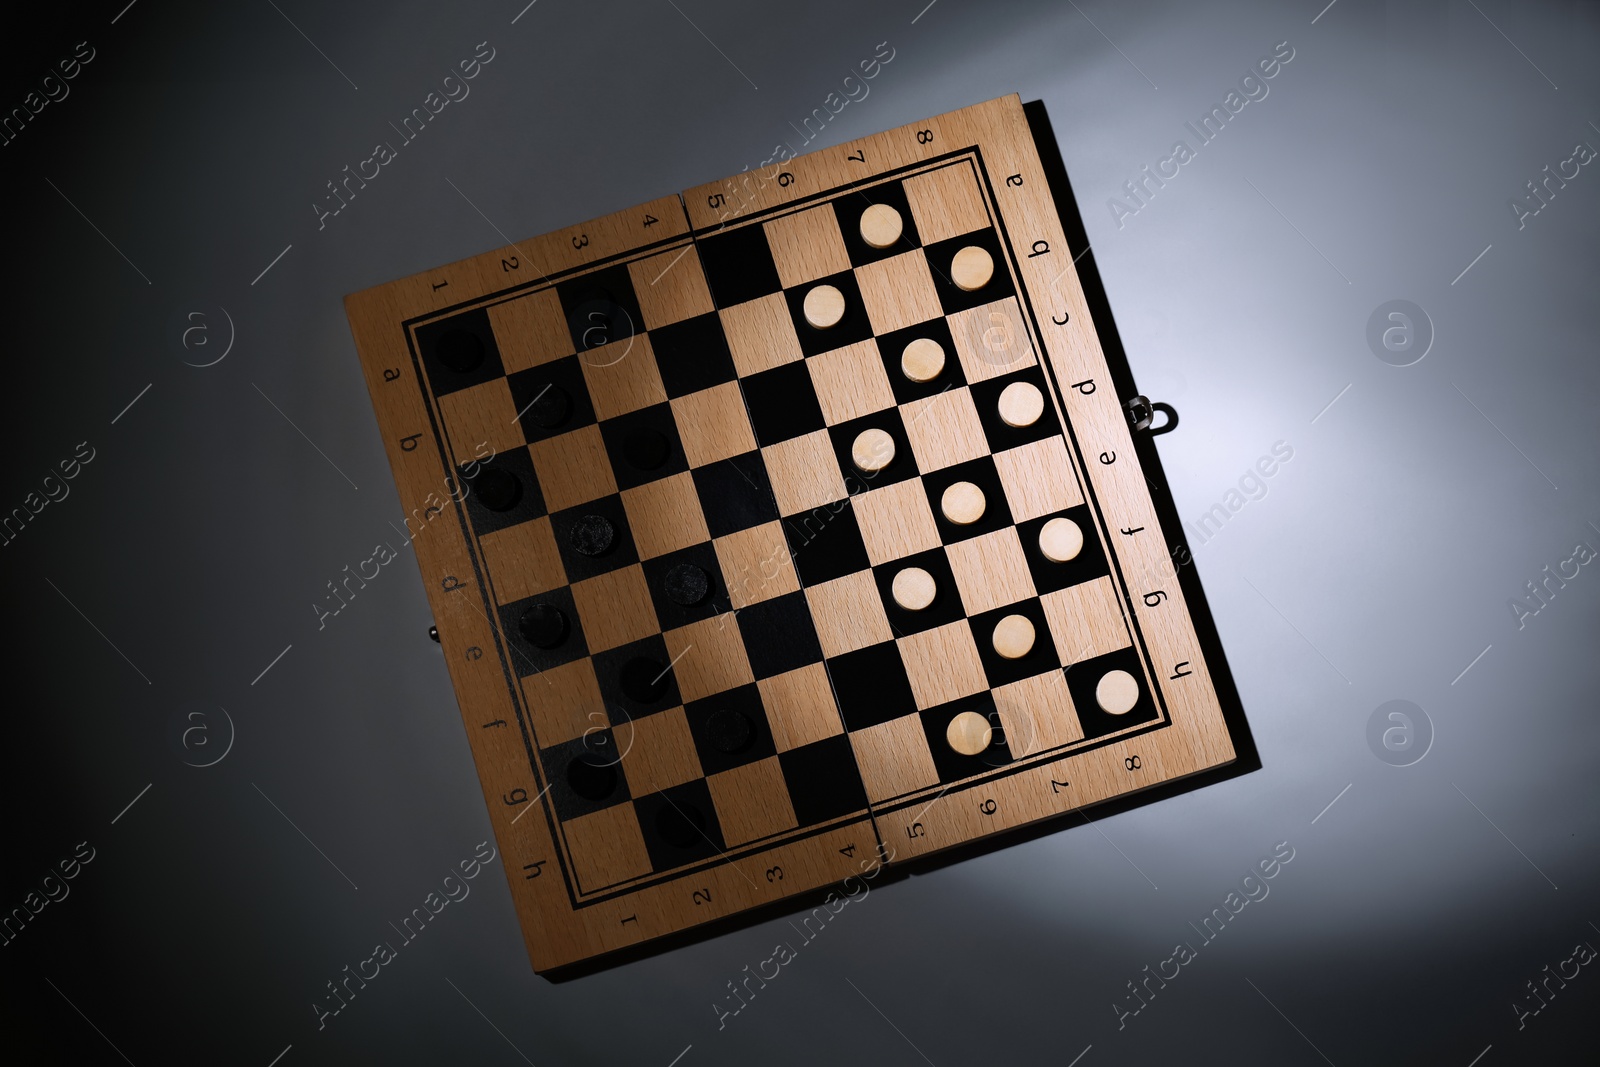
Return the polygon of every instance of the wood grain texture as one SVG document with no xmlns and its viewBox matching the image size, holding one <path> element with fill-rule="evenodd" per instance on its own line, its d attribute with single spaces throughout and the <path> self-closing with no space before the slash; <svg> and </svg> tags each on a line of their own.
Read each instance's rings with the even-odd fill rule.
<svg viewBox="0 0 1600 1067">
<path fill-rule="evenodd" d="M 902 861 L 1223 765 L 1235 752 L 1157 517 L 1023 110 L 1013 95 L 793 159 L 772 174 L 749 172 L 348 296 L 347 311 L 530 956 L 541 971 L 601 955 L 857 875 L 884 856 Z M 820 532 L 845 513 L 857 524 L 868 565 L 888 567 L 914 553 L 939 553 L 968 615 L 1032 601 L 1042 628 L 1029 655 L 1051 654 L 1054 668 L 1014 680 L 982 654 L 1000 619 L 957 618 L 902 632 L 870 570 L 803 585 L 808 547 L 791 556 L 778 520 L 714 538 L 695 477 L 713 465 L 759 454 L 778 512 Z M 664 871 L 652 850 L 654 827 L 630 805 L 559 812 L 546 754 L 589 737 L 607 729 L 632 798 L 703 787 L 719 814 L 720 847 L 700 862 Z M 602 422 L 668 411 L 684 433 L 685 470 L 619 490 L 600 424 L 524 444 L 509 376 L 569 361 Z M 640 562 L 569 583 L 550 517 L 478 532 L 486 516 L 458 489 L 459 471 L 471 461 L 532 464 L 549 510 L 618 499 Z M 678 704 L 614 723 L 591 657 L 532 669 L 506 635 L 505 605 L 565 591 L 591 640 L 590 656 L 658 644 L 675 677 Z M 845 477 L 827 427 L 766 443 L 751 428 L 745 379 L 802 361 L 827 426 L 894 413 L 902 420 L 917 477 L 885 484 Z M 802 286 L 849 271 L 860 291 L 858 311 L 874 335 L 806 357 L 784 292 L 719 304 L 711 246 L 742 227 L 763 232 L 782 286 Z M 836 692 L 824 662 L 758 677 L 745 648 L 778 603 L 808 605 L 828 655 L 892 649 L 905 665 L 908 705 L 863 726 L 860 693 Z M 662 631 L 644 569 L 650 561 L 703 545 L 724 571 L 732 600 L 709 617 Z M 419 330 L 467 311 L 486 315 L 503 373 L 435 397 Z M 573 316 L 551 281 L 619 270 L 638 300 L 634 336 L 575 354 Z M 757 694 L 770 734 L 771 754 L 718 771 L 694 731 L 695 702 L 746 689 Z M 957 536 L 942 533 L 923 478 L 966 462 L 988 464 L 1014 525 Z M 859 771 L 866 806 L 827 817 L 797 836 L 803 805 L 785 788 L 785 761 L 834 743 Z M 719 326 L 736 377 L 671 395 L 655 332 L 703 316 Z M 1088 578 L 1046 590 L 1018 527 L 1075 508 L 1086 544 L 1115 563 Z M 1044 370 L 1044 415 L 1072 428 L 1076 447 L 1056 432 L 992 449 L 978 390 L 997 403 L 998 380 Z M 941 294 L 979 279 L 942 276 L 926 250 L 942 241 L 964 246 L 989 231 L 1009 238 L 989 264 L 1006 294 L 946 315 Z M 877 336 L 935 319 L 950 331 L 945 369 L 923 387 L 899 371 L 903 345 L 880 351 Z M 910 210 L 900 223 L 916 247 L 831 202 L 865 181 L 899 181 Z M 992 771 L 971 753 L 984 732 L 969 718 L 950 735 L 956 704 L 983 695 L 1005 763 Z M 1098 680 L 1125 670 L 1113 707 L 1134 702 L 1131 728 L 1094 719 Z M 853 267 L 842 227 L 855 227 L 885 254 Z M 934 749 L 980 761 L 969 778 L 943 778 Z M 896 403 L 906 383 L 927 390 Z M 957 388 L 936 386 L 958 369 Z"/>
</svg>

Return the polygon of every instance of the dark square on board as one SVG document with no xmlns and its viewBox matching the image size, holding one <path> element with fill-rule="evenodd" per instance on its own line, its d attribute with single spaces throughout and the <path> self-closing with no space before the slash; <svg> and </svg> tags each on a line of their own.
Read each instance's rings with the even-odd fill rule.
<svg viewBox="0 0 1600 1067">
<path fill-rule="evenodd" d="M 941 783 L 949 783 L 988 772 L 1013 762 L 1013 755 L 991 693 L 986 692 L 919 712 L 923 728 Z M 951 748 L 945 740 L 950 723 L 958 715 L 969 710 L 984 716 L 992 728 L 991 742 L 987 748 L 975 755 L 964 755 Z M 1023 744 L 1022 751 L 1030 750 Z M 1019 744 L 1026 739 L 1018 738 Z"/>
<path fill-rule="evenodd" d="M 754 677 L 758 680 L 779 675 L 822 660 L 823 656 L 808 603 L 803 592 L 797 591 L 745 606 L 738 614 L 738 625 Z"/>
<path fill-rule="evenodd" d="M 437 397 L 502 377 L 504 372 L 496 340 L 485 309 L 480 308 L 415 327 L 415 338 L 432 394 Z"/>
<path fill-rule="evenodd" d="M 687 703 L 683 710 L 694 742 L 701 767 L 709 775 L 739 767 L 774 755 L 775 744 L 758 689 L 753 683 Z"/>
<path fill-rule="evenodd" d="M 780 291 L 782 287 L 762 224 L 755 223 L 696 237 L 695 243 L 715 305 L 719 308 L 726 308 Z"/>
<path fill-rule="evenodd" d="M 892 630 L 897 638 L 939 627 L 965 617 L 965 609 L 944 549 L 939 547 L 873 567 L 873 574 Z M 926 571 L 934 579 L 935 593 L 932 603 L 920 610 L 911 611 L 899 606 L 892 596 L 892 585 L 896 574 L 909 567 L 916 567 Z"/>
<path fill-rule="evenodd" d="M 902 183 L 896 180 L 856 189 L 836 198 L 832 202 L 851 264 L 856 267 L 888 258 L 919 247 L 921 243 Z M 888 247 L 880 249 L 867 244 L 860 231 L 860 219 L 865 210 L 873 204 L 884 204 L 894 209 L 900 216 L 903 227 L 901 237 Z"/>
<path fill-rule="evenodd" d="M 709 541 L 652 558 L 643 562 L 643 570 L 662 630 L 671 630 L 728 611 L 731 605 L 716 553 Z"/>
<path fill-rule="evenodd" d="M 1036 597 L 969 617 L 968 621 L 979 656 L 991 689 L 1060 668 L 1061 662 L 1040 600 Z M 1015 659 L 1003 657 L 994 649 L 993 633 L 998 623 L 1009 615 L 1021 615 L 1033 623 L 1035 638 L 1032 648 L 1027 654 Z"/>
<path fill-rule="evenodd" d="M 966 382 L 947 321 L 941 317 L 878 336 L 877 344 L 897 404 L 904 404 L 959 387 Z M 913 340 L 928 338 L 939 344 L 945 355 L 944 367 L 938 375 L 926 382 L 917 382 L 907 377 L 900 366 L 904 350 Z"/>
<path fill-rule="evenodd" d="M 1110 573 L 1103 545 L 1089 508 L 1085 503 L 1058 513 L 1032 519 L 1018 524 L 1018 533 L 1035 588 L 1041 595 L 1101 577 Z M 1083 544 L 1077 556 L 1064 562 L 1053 561 L 1044 556 L 1039 547 L 1039 534 L 1045 524 L 1056 518 L 1065 518 L 1077 526 L 1083 537 Z"/>
<path fill-rule="evenodd" d="M 809 371 L 803 361 L 795 361 L 741 379 L 740 384 L 757 441 L 763 448 L 821 429 L 826 425 Z"/>
<path fill-rule="evenodd" d="M 752 451 L 693 469 L 692 476 L 709 532 L 714 538 L 754 527 L 780 518 L 766 468 L 759 451 Z"/>
<path fill-rule="evenodd" d="M 891 641 L 853 651 L 826 661 L 841 714 L 848 730 L 859 730 L 916 712 L 915 701 L 904 665 L 895 642 Z"/>
<path fill-rule="evenodd" d="M 635 800 L 635 809 L 653 868 L 657 873 L 720 854 L 725 847 L 715 807 L 704 779 L 697 779 Z"/>
<path fill-rule="evenodd" d="M 619 734 L 618 744 L 626 752 L 631 738 L 631 727 L 624 723 L 679 705 L 681 699 L 664 639 L 659 633 L 637 641 L 593 655 L 592 662 L 609 721 Z"/>
<path fill-rule="evenodd" d="M 689 468 L 670 406 L 664 402 L 600 422 L 600 429 L 617 485 L 621 489 L 628 489 L 677 474 Z"/>
<path fill-rule="evenodd" d="M 785 290 L 785 300 L 804 356 L 810 356 L 840 348 L 868 339 L 873 335 L 858 284 L 852 271 L 846 271 Z M 840 322 L 826 328 L 813 327 L 805 318 L 803 306 L 806 295 L 820 285 L 830 285 L 838 289 L 844 297 L 845 310 Z"/>
<path fill-rule="evenodd" d="M 715 311 L 652 330 L 650 340 L 663 383 L 670 398 L 675 398 L 703 390 L 735 379 L 736 373 L 719 317 Z"/>
<path fill-rule="evenodd" d="M 848 737 L 840 734 L 780 754 L 778 759 L 798 825 L 805 827 L 866 810 L 868 805 L 865 791 Z"/>
<path fill-rule="evenodd" d="M 626 264 L 619 264 L 557 283 L 556 289 L 577 353 L 627 339 L 645 328 Z"/>
<path fill-rule="evenodd" d="M 570 589 L 564 586 L 499 606 L 497 612 L 510 654 L 510 663 L 520 678 L 583 658 L 589 653 Z"/>
<path fill-rule="evenodd" d="M 529 443 L 557 436 L 593 423 L 596 417 L 577 356 L 570 356 L 508 375 L 507 384 L 525 438 Z"/>
<path fill-rule="evenodd" d="M 926 246 L 925 251 L 935 289 L 945 314 L 950 315 L 1013 295 L 1015 291 L 1011 278 L 1009 261 L 994 229 L 984 229 Z M 955 285 L 951 273 L 951 264 L 957 252 L 973 244 L 989 252 L 993 261 L 994 272 L 990 282 L 978 290 L 966 291 Z"/>
<path fill-rule="evenodd" d="M 1062 433 L 1050 387 L 1040 366 L 1035 365 L 1014 373 L 976 383 L 970 387 L 971 395 L 992 454 Z M 1027 382 L 1040 390 L 1044 398 L 1044 409 L 1038 420 L 1029 426 L 1015 427 L 1008 424 L 999 415 L 999 399 L 1002 392 L 1015 382 Z"/>
<path fill-rule="evenodd" d="M 832 505 L 801 515 L 787 517 L 783 524 L 792 562 L 803 585 L 813 586 L 869 568 L 870 563 L 854 510 L 847 502 L 841 502 L 836 511 Z"/>
<path fill-rule="evenodd" d="M 595 729 L 581 737 L 541 750 L 540 755 L 552 802 L 560 819 L 568 820 L 613 806 L 629 799 L 629 790 L 615 740 L 610 729 Z"/>
<path fill-rule="evenodd" d="M 923 477 L 923 486 L 943 544 L 951 544 L 1013 525 L 1013 518 L 992 456 L 981 457 L 941 469 Z M 985 511 L 977 521 L 967 524 L 953 523 L 943 515 L 941 503 L 944 491 L 956 482 L 968 482 L 981 489 L 985 499 Z"/>
<path fill-rule="evenodd" d="M 480 536 L 545 515 L 545 506 L 529 452 L 526 448 L 518 447 L 485 460 L 464 465 L 458 474 L 472 528 Z"/>
<path fill-rule="evenodd" d="M 915 477 L 918 473 L 917 463 L 909 442 L 902 413 L 897 406 L 872 413 L 829 427 L 830 440 L 848 493 L 854 495 Z M 867 429 L 882 429 L 894 442 L 893 457 L 887 465 L 876 471 L 861 471 L 853 461 L 853 446 L 858 436 Z"/>
<path fill-rule="evenodd" d="M 1160 711 L 1151 696 L 1147 679 L 1135 648 L 1130 646 L 1069 666 L 1065 672 L 1066 682 L 1086 738 L 1096 738 L 1132 726 L 1160 719 Z M 1111 670 L 1124 670 L 1138 680 L 1139 698 L 1133 709 L 1121 715 L 1108 714 L 1099 707 L 1095 695 L 1100 680 Z"/>
</svg>

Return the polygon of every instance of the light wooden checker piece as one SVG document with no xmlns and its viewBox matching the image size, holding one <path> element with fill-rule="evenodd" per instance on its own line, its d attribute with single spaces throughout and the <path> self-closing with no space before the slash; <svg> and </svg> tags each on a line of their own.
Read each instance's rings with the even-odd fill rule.
<svg viewBox="0 0 1600 1067">
<path fill-rule="evenodd" d="M 1208 661 L 1176 581 L 1156 609 L 1120 575 L 1158 573 L 1175 532 L 1161 530 L 1077 277 L 1037 143 L 1039 118 L 1010 97 L 787 161 L 783 181 L 751 172 L 350 296 L 346 307 L 404 506 L 424 581 L 531 957 L 540 972 L 644 945 L 662 935 L 1229 762 L 1235 753 Z M 1002 364 L 974 341 L 998 315 L 1023 335 Z"/>
</svg>

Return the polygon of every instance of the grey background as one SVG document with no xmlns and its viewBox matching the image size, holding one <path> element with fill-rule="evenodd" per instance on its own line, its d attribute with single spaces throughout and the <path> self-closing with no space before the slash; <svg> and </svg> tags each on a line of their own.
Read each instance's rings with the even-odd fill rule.
<svg viewBox="0 0 1600 1067">
<path fill-rule="evenodd" d="M 0 555 L 9 622 L 0 910 L 10 911 L 82 840 L 97 856 L 0 954 L 5 1049 L 25 1062 L 434 1063 L 996 1063 L 1556 1063 L 1590 1058 L 1600 979 L 1585 968 L 1519 1030 L 1512 1003 L 1582 940 L 1600 944 L 1594 770 L 1599 576 L 1589 564 L 1520 629 L 1507 601 L 1582 541 L 1598 548 L 1593 313 L 1600 175 L 1591 163 L 1520 230 L 1507 198 L 1600 134 L 1594 5 L 1471 2 L 987 5 L 953 1 L 756 8 L 710 0 L 618 5 L 520 1 L 435 5 L 115 3 L 52 10 L 5 33 L 5 110 L 84 38 L 97 56 L 0 156 L 8 231 L 0 511 L 15 507 L 83 440 L 96 458 Z M 322 1031 L 310 1005 L 491 832 L 414 563 L 400 559 L 319 633 L 311 605 L 402 518 L 340 302 L 343 294 L 757 165 L 883 40 L 895 58 L 824 131 L 831 144 L 1014 91 L 1047 103 L 1139 388 L 1183 415 L 1160 449 L 1180 514 L 1193 523 L 1281 440 L 1294 454 L 1195 556 L 1264 765 L 1259 772 L 872 889 L 721 1030 L 712 1003 L 792 932 L 784 917 L 559 985 L 531 973 L 498 859 Z M 1296 52 L 1269 89 L 1119 229 L 1106 202 L 1225 95 L 1254 62 L 1286 39 Z M 485 39 L 497 52 L 470 89 L 321 232 L 310 204 Z M 1368 314 L 1396 297 L 1424 307 L 1437 334 L 1424 360 L 1396 369 L 1367 349 Z M 1420 705 L 1436 735 L 1422 762 L 1394 768 L 1367 747 L 1368 716 L 1393 698 Z M 1191 931 L 1279 841 L 1295 856 L 1213 944 Z M 1119 1030 L 1127 985 L 1187 940 L 1199 956 Z M 196 706 L 233 748 L 208 769 L 174 739 Z M 174 324 L 205 311 L 211 349 L 184 349 Z M 237 327 L 229 357 L 202 370 L 225 338 L 221 307 Z"/>
</svg>

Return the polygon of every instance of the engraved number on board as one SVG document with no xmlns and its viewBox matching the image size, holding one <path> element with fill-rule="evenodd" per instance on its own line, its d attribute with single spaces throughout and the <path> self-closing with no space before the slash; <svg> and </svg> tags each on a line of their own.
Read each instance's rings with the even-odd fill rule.
<svg viewBox="0 0 1600 1067">
<path fill-rule="evenodd" d="M 721 193 L 714 193 L 707 196 L 708 207 L 714 208 L 722 206 L 725 202 L 725 195 Z"/>
<path fill-rule="evenodd" d="M 623 919 L 622 918 L 620 925 L 625 925 L 630 922 L 637 922 L 637 915 L 631 915 Z"/>
<path fill-rule="evenodd" d="M 863 163 L 865 162 L 864 149 L 858 149 L 857 153 L 850 154 L 847 159 L 858 162 Z"/>
<path fill-rule="evenodd" d="M 436 284 L 432 284 L 431 287 L 432 291 L 436 292 L 442 288 L 448 286 L 449 282 L 447 279 L 446 281 Z"/>
<path fill-rule="evenodd" d="M 914 822 L 911 826 L 906 828 L 908 839 L 913 838 L 926 836 L 925 828 L 921 822 Z"/>
<path fill-rule="evenodd" d="M 766 869 L 765 875 L 768 883 L 784 880 L 784 872 L 780 865 Z"/>
<path fill-rule="evenodd" d="M 712 898 L 709 889 L 701 889 L 693 892 L 692 897 L 693 901 L 697 905 L 710 903 Z"/>
<path fill-rule="evenodd" d="M 503 272 L 508 272 L 520 268 L 520 259 L 516 256 L 510 256 L 512 257 L 502 258 L 501 261 Z"/>
<path fill-rule="evenodd" d="M 647 213 L 644 217 L 643 225 L 647 227 L 651 226 L 659 222 L 659 219 Z"/>
<path fill-rule="evenodd" d="M 924 129 L 917 132 L 917 139 L 919 144 L 930 144 L 934 139 L 932 131 Z"/>
<path fill-rule="evenodd" d="M 794 175 L 790 172 L 785 171 L 780 173 L 777 180 L 780 186 L 785 187 L 793 184 L 794 180 Z"/>
<path fill-rule="evenodd" d="M 1070 786 L 1070 781 L 1064 781 L 1058 782 L 1051 778 L 1052 793 L 1059 793 L 1061 788 Z"/>
<path fill-rule="evenodd" d="M 1125 758 L 1125 766 L 1127 770 L 1132 771 L 1142 768 L 1142 763 L 1138 755 L 1134 755 L 1129 757 Z"/>
<path fill-rule="evenodd" d="M 585 233 L 572 238 L 572 244 L 575 249 L 580 249 L 589 245 L 589 238 Z"/>
<path fill-rule="evenodd" d="M 856 846 L 853 842 L 845 847 L 838 850 L 841 854 L 851 858 L 853 858 Z"/>
<path fill-rule="evenodd" d="M 994 799 L 990 798 L 984 800 L 979 806 L 980 813 L 987 815 L 993 815 L 997 810 L 997 804 Z"/>
</svg>

